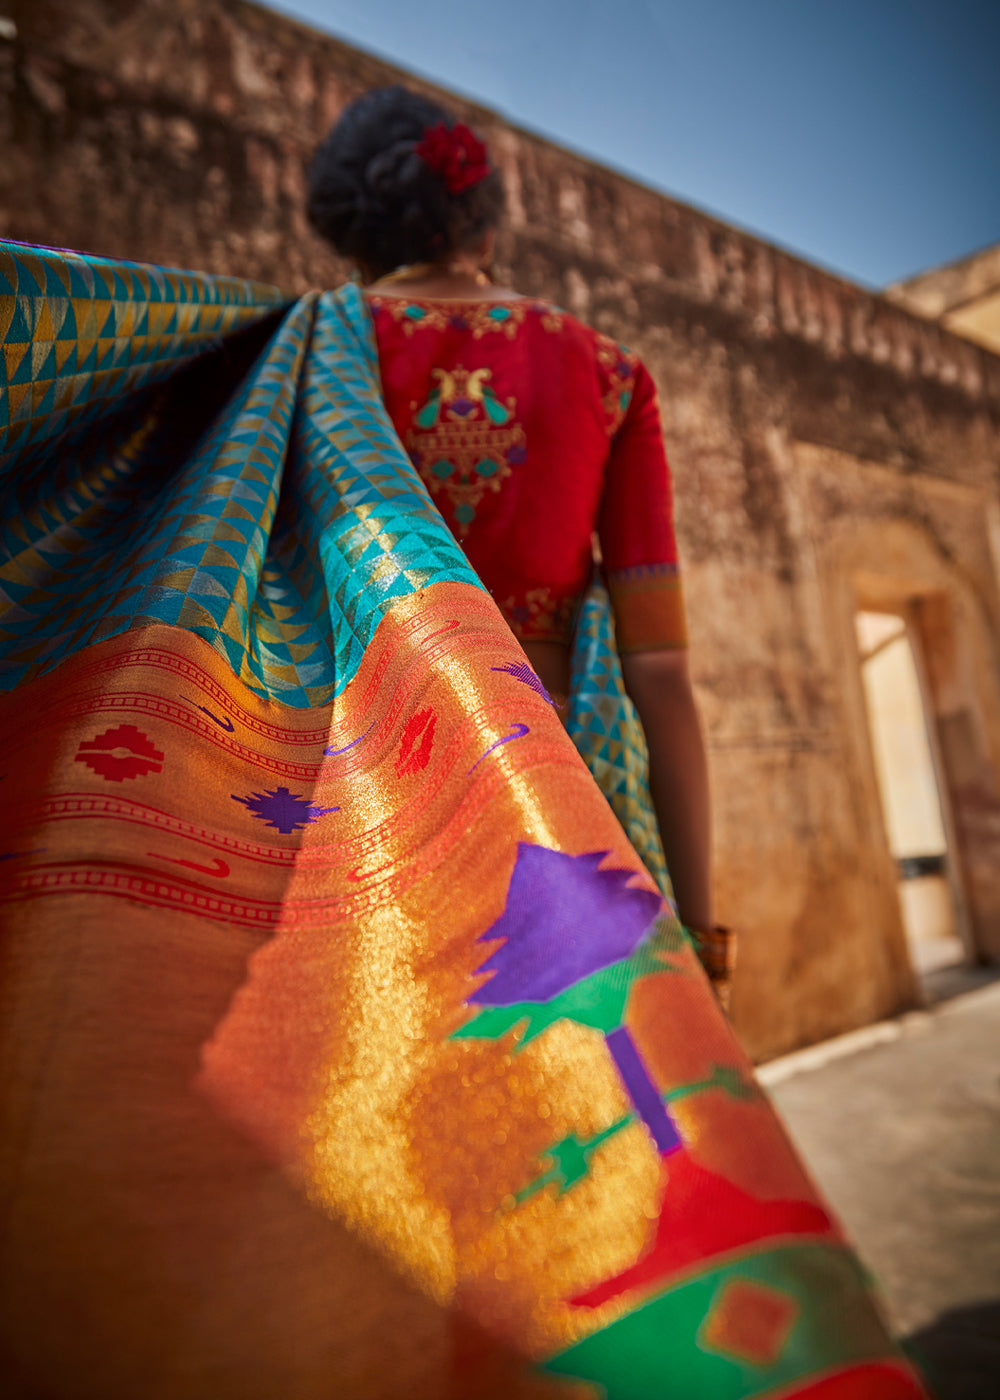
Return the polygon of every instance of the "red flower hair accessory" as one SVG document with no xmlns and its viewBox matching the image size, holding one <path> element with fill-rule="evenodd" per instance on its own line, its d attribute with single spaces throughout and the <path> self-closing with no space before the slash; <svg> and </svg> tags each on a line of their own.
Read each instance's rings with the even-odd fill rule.
<svg viewBox="0 0 1000 1400">
<path fill-rule="evenodd" d="M 491 172 L 486 146 L 466 124 L 457 123 L 449 129 L 443 121 L 425 131 L 415 150 L 431 170 L 443 177 L 448 191 L 453 194 L 458 194 L 474 186 Z"/>
</svg>

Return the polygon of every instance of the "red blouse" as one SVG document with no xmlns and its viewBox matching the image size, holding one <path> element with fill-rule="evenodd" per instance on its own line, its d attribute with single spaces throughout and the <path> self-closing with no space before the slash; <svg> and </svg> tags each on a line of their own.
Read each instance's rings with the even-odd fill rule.
<svg viewBox="0 0 1000 1400">
<path fill-rule="evenodd" d="M 475 569 L 521 640 L 570 641 L 578 603 L 591 575 L 595 531 L 615 613 L 619 651 L 684 646 L 686 638 L 673 523 L 672 494 L 653 379 L 635 355 L 556 307 L 540 301 L 421 301 L 373 293 L 368 298 L 374 320 L 385 404 L 404 446 Z"/>
</svg>

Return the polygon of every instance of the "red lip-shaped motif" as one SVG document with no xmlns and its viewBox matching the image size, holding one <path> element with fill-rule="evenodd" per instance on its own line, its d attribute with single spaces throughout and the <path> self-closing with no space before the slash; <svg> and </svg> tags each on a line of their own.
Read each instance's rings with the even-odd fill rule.
<svg viewBox="0 0 1000 1400">
<path fill-rule="evenodd" d="M 75 761 L 84 763 L 100 776 L 108 780 L 118 782 L 161 771 L 165 757 L 135 725 L 124 724 L 108 730 L 92 739 L 81 743 Z"/>
<path fill-rule="evenodd" d="M 414 713 L 403 730 L 395 769 L 400 777 L 415 773 L 425 768 L 429 762 L 433 744 L 437 715 L 431 706 Z"/>
</svg>

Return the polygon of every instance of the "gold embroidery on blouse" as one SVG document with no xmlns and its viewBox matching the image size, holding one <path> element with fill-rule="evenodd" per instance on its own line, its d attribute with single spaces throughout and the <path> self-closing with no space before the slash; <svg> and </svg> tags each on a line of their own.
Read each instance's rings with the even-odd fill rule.
<svg viewBox="0 0 1000 1400">
<path fill-rule="evenodd" d="M 620 426 L 629 407 L 634 391 L 639 362 L 638 357 L 608 336 L 597 332 L 595 345 L 598 361 L 607 376 L 608 386 L 602 398 L 606 430 L 609 436 L 613 436 Z"/>
<path fill-rule="evenodd" d="M 435 383 L 422 405 L 412 404 L 413 420 L 403 442 L 421 477 L 434 495 L 443 492 L 452 506 L 459 536 L 465 536 L 486 490 L 499 491 L 502 482 L 511 475 L 511 467 L 525 459 L 525 438 L 522 426 L 514 421 L 517 401 L 512 395 L 502 402 L 489 382 L 493 371 L 485 367 L 469 371 L 458 365 L 449 370 L 436 369 L 431 372 Z"/>
<path fill-rule="evenodd" d="M 500 608 L 516 636 L 526 640 L 532 639 L 565 641 L 570 638 L 579 602 L 579 595 L 558 597 L 551 587 L 539 587 L 527 591 L 520 600 L 512 595 L 499 604 Z"/>
<path fill-rule="evenodd" d="M 495 332 L 513 340 L 530 310 L 539 311 L 542 328 L 550 332 L 560 332 L 564 323 L 564 313 L 554 306 L 527 298 L 506 302 L 474 301 L 420 302 L 394 296 L 383 297 L 376 294 L 369 298 L 371 305 L 383 310 L 411 337 L 419 328 L 441 332 L 448 329 L 468 330 L 476 340 Z"/>
<path fill-rule="evenodd" d="M 419 329 L 442 331 L 449 329 L 468 330 L 476 340 L 492 333 L 500 333 L 513 340 L 531 302 L 518 300 L 509 302 L 472 301 L 428 302 L 409 301 L 399 297 L 372 297 L 371 302 L 386 311 L 409 337 Z"/>
</svg>

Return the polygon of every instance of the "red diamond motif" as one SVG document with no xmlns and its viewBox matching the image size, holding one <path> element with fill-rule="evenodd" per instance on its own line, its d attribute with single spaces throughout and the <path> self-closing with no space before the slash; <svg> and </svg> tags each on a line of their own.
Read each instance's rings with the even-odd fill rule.
<svg viewBox="0 0 1000 1400">
<path fill-rule="evenodd" d="M 702 1347 L 761 1367 L 772 1366 L 781 1356 L 799 1312 L 799 1304 L 783 1292 L 743 1278 L 726 1282 L 716 1295 L 697 1339 Z"/>
</svg>

